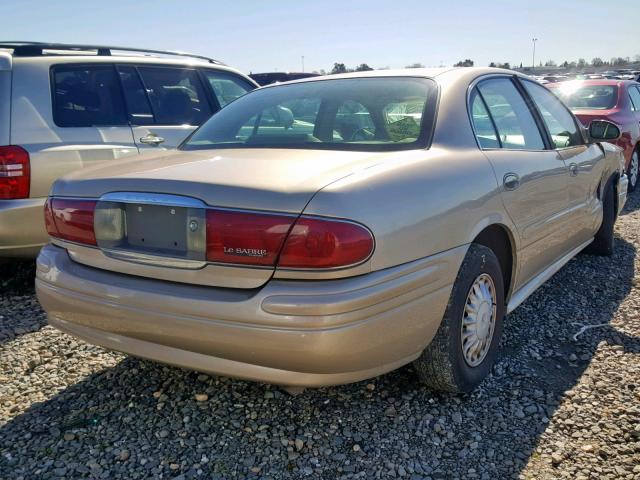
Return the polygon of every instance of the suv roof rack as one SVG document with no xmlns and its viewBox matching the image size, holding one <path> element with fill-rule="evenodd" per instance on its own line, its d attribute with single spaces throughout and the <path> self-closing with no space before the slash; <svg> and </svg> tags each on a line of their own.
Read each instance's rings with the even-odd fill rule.
<svg viewBox="0 0 640 480">
<path fill-rule="evenodd" d="M 30 57 L 48 55 L 43 51 L 48 50 L 71 51 L 77 52 L 90 51 L 96 51 L 96 56 L 111 56 L 113 51 L 124 52 L 140 53 L 144 55 L 162 55 L 188 57 L 206 61 L 213 64 L 226 65 L 217 60 L 204 56 L 177 51 L 170 51 L 110 46 L 94 45 L 72 44 L 37 42 L 9 41 L 0 41 L 0 49 L 9 49 L 13 50 L 13 55 L 17 57 Z"/>
</svg>

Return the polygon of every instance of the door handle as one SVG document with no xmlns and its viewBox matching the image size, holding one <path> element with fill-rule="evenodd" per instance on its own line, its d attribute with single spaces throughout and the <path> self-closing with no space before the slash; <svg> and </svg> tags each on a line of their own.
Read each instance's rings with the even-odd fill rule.
<svg viewBox="0 0 640 480">
<path fill-rule="evenodd" d="M 520 185 L 520 180 L 518 175 L 514 173 L 506 173 L 503 179 L 503 184 L 505 189 L 508 190 L 513 190 L 517 189 Z"/>
<path fill-rule="evenodd" d="M 577 176 L 579 169 L 577 164 L 575 163 L 571 163 L 569 166 L 570 175 L 573 176 Z"/>
<path fill-rule="evenodd" d="M 140 138 L 140 142 L 144 144 L 159 145 L 159 144 L 164 142 L 165 140 L 164 138 L 152 133 L 150 133 L 145 136 Z"/>
</svg>

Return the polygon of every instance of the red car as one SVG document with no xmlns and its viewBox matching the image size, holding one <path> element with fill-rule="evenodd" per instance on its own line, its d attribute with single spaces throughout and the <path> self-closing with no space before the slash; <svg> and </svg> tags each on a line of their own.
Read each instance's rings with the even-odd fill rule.
<svg viewBox="0 0 640 480">
<path fill-rule="evenodd" d="M 629 191 L 634 191 L 639 179 L 640 149 L 640 83 L 634 81 L 599 79 L 597 80 L 579 80 L 546 85 L 557 93 L 583 124 L 586 127 L 593 119 L 603 119 L 614 123 L 619 126 L 622 133 L 621 137 L 613 143 L 620 147 L 624 150 L 625 162 L 629 179 Z"/>
</svg>

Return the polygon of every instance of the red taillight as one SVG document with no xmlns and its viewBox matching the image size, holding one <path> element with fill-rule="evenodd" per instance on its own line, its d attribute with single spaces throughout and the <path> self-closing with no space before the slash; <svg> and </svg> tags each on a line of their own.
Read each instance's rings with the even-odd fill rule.
<svg viewBox="0 0 640 480">
<path fill-rule="evenodd" d="M 74 242 L 85 244 L 97 245 L 94 230 L 94 212 L 97 201 L 52 198 L 47 200 L 45 207 L 45 224 L 47 231 L 51 236 Z"/>
<path fill-rule="evenodd" d="M 264 266 L 274 266 L 285 239 L 295 218 L 290 216 L 216 210 L 207 210 L 207 260 L 214 262 L 242 264 Z"/>
<path fill-rule="evenodd" d="M 282 215 L 214 210 L 207 210 L 207 261 L 260 266 L 276 266 L 283 268 L 320 269 L 343 267 L 359 263 L 367 259 L 373 250 L 374 240 L 369 230 L 358 224 L 344 221 L 302 216 L 296 221 L 295 217 Z"/>
<path fill-rule="evenodd" d="M 20 199 L 29 197 L 30 189 L 30 160 L 28 152 L 19 146 L 0 146 L 0 199 Z"/>
<path fill-rule="evenodd" d="M 278 266 L 284 268 L 321 269 L 343 267 L 360 263 L 370 256 L 374 247 L 374 239 L 369 230 L 358 224 L 350 222 L 303 216 L 299 218 L 288 237 L 279 259 Z"/>
<path fill-rule="evenodd" d="M 44 215 L 45 227 L 48 234 L 53 237 L 59 237 L 60 235 L 58 231 L 54 220 L 53 213 L 51 205 L 51 198 L 48 198 L 45 203 L 44 208 Z"/>
</svg>

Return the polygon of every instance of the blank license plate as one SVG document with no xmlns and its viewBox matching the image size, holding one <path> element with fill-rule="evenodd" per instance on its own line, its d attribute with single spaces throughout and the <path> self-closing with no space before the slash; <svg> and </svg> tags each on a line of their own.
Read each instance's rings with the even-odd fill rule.
<svg viewBox="0 0 640 480">
<path fill-rule="evenodd" d="M 189 248 L 188 241 L 189 226 L 188 221 L 188 208 L 174 206 L 125 204 L 126 243 L 137 250 L 143 250 L 158 254 L 186 254 Z"/>
</svg>

